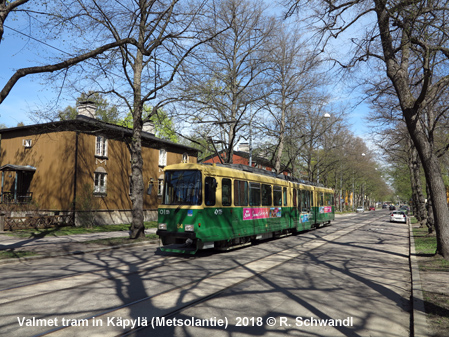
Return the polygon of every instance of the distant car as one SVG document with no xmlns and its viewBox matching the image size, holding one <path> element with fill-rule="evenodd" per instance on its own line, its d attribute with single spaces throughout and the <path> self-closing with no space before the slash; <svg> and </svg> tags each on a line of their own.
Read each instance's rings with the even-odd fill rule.
<svg viewBox="0 0 449 337">
<path fill-rule="evenodd" d="M 382 209 L 385 209 L 389 206 L 387 204 L 383 204 L 382 207 Z"/>
<path fill-rule="evenodd" d="M 364 207 L 363 206 L 359 206 L 358 208 L 357 206 L 356 212 L 359 213 L 363 213 L 364 211 Z"/>
<path fill-rule="evenodd" d="M 407 221 L 407 215 L 402 211 L 393 211 L 390 215 L 390 222 L 401 222 L 406 223 Z"/>
<path fill-rule="evenodd" d="M 370 206 L 369 209 L 369 211 L 375 211 L 375 207 L 374 206 Z"/>
<path fill-rule="evenodd" d="M 402 211 L 407 215 L 408 215 L 409 209 L 410 208 L 406 205 L 404 205 L 400 207 L 399 210 Z"/>
<path fill-rule="evenodd" d="M 389 210 L 396 210 L 396 207 L 394 205 L 390 205 L 389 208 Z"/>
</svg>

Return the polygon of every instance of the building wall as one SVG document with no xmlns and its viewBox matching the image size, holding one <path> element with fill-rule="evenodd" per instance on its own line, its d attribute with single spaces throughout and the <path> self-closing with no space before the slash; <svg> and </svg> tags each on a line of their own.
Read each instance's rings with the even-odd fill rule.
<svg viewBox="0 0 449 337">
<path fill-rule="evenodd" d="M 92 209 L 96 209 L 97 223 L 123 223 L 130 222 L 132 205 L 129 193 L 131 170 L 129 150 L 123 141 L 111 139 L 105 134 L 107 141 L 107 157 L 99 157 L 95 155 L 96 143 L 96 135 L 84 133 L 72 131 L 60 131 L 34 135 L 26 130 L 18 130 L 14 132 L 3 133 L 0 145 L 0 167 L 6 164 L 21 165 L 28 165 L 36 167 L 29 189 L 33 194 L 33 202 L 37 203 L 41 210 L 54 211 L 72 211 L 74 198 L 79 203 L 89 197 L 92 201 Z M 145 220 L 157 220 L 157 207 L 161 200 L 158 195 L 158 179 L 163 178 L 163 167 L 159 165 L 159 148 L 153 148 L 142 146 L 144 194 L 144 208 Z M 107 173 L 106 195 L 97 195 L 93 198 L 95 170 L 102 170 Z M 183 161 L 183 150 L 172 146 L 167 151 L 167 165 L 178 163 Z M 14 182 L 15 172 L 5 172 L 5 182 L 4 191 L 9 191 Z M 31 139 L 32 145 L 29 149 L 22 145 L 24 139 Z M 189 156 L 189 162 L 196 163 L 198 158 Z M 147 194 L 149 185 L 152 185 L 151 195 Z"/>
<path fill-rule="evenodd" d="M 13 134 L 10 133 L 2 135 L 1 146 L 0 167 L 6 164 L 23 165 L 28 165 L 36 167 L 36 170 L 31 181 L 29 191 L 33 193 L 33 202 L 38 204 L 39 208 L 60 210 L 63 209 L 70 209 L 71 203 L 73 199 L 75 139 L 73 132 L 62 132 L 34 135 L 26 131 L 19 131 Z M 9 191 L 14 183 L 15 172 L 5 172 L 6 182 L 5 180 L 4 191 Z M 31 147 L 27 148 L 23 146 L 23 140 L 31 139 Z"/>
</svg>

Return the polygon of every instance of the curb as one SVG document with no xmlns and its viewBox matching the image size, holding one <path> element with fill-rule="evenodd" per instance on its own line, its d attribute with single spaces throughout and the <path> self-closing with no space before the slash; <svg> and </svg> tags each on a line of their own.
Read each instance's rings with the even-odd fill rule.
<svg viewBox="0 0 449 337">
<path fill-rule="evenodd" d="M 74 255 L 80 255 L 88 253 L 98 252 L 117 249 L 136 246 L 141 246 L 158 244 L 159 243 L 158 239 L 146 242 L 140 242 L 120 245 L 112 246 L 101 248 L 93 248 L 91 249 L 74 251 L 66 253 L 57 253 L 51 254 L 30 256 L 26 257 L 5 259 L 0 260 L 0 265 L 13 263 L 17 263 L 43 259 L 50 258 L 67 256 Z"/>
<path fill-rule="evenodd" d="M 416 256 L 415 245 L 414 241 L 413 230 L 410 220 L 409 221 L 409 235 L 410 249 L 409 256 L 411 275 L 411 294 L 412 316 L 411 337 L 425 337 L 431 335 L 427 321 L 423 297 L 420 275 L 419 274 L 419 268 Z"/>
</svg>

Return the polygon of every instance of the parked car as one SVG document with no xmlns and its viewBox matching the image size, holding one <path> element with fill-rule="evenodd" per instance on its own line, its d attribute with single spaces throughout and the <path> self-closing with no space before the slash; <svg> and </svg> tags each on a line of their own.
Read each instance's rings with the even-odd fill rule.
<svg viewBox="0 0 449 337">
<path fill-rule="evenodd" d="M 401 222 L 406 223 L 407 221 L 407 215 L 402 211 L 393 211 L 390 215 L 390 222 Z"/>
<path fill-rule="evenodd" d="M 396 210 L 396 207 L 394 205 L 390 205 L 389 208 L 389 210 Z"/>
<path fill-rule="evenodd" d="M 356 212 L 359 213 L 363 213 L 364 211 L 364 207 L 363 206 L 359 206 L 358 208 L 357 206 Z"/>
<path fill-rule="evenodd" d="M 369 209 L 369 211 L 375 211 L 375 206 L 370 206 Z"/>
<path fill-rule="evenodd" d="M 402 211 L 407 215 L 408 215 L 409 209 L 410 208 L 406 205 L 404 205 L 400 207 L 399 210 Z"/>
</svg>

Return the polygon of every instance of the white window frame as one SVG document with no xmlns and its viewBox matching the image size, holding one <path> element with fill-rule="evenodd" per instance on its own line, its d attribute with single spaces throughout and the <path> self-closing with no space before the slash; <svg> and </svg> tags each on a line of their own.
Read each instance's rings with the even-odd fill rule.
<svg viewBox="0 0 449 337">
<path fill-rule="evenodd" d="M 163 194 L 163 179 L 158 179 L 158 196 L 162 196 Z"/>
<path fill-rule="evenodd" d="M 159 166 L 161 166 L 163 167 L 167 165 L 167 151 L 164 149 L 160 149 L 159 152 Z"/>
<path fill-rule="evenodd" d="M 95 156 L 102 157 L 107 157 L 108 147 L 108 139 L 103 136 L 96 136 L 95 139 Z"/>
<path fill-rule="evenodd" d="M 22 141 L 24 147 L 27 148 L 31 148 L 32 144 L 32 139 L 23 139 L 23 143 Z"/>
<path fill-rule="evenodd" d="M 107 192 L 107 173 L 101 172 L 95 172 L 94 175 L 94 194 L 106 194 Z"/>
<path fill-rule="evenodd" d="M 182 158 L 182 163 L 188 163 L 189 161 L 189 157 L 187 153 L 183 153 Z"/>
</svg>

